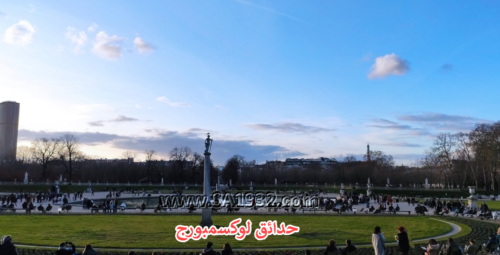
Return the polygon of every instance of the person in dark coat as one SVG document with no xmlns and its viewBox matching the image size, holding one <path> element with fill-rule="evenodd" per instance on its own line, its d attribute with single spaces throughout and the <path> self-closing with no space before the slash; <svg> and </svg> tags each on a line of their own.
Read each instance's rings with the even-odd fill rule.
<svg viewBox="0 0 500 255">
<path fill-rule="evenodd" d="M 337 252 L 338 250 L 336 246 L 335 247 L 335 243 L 336 243 L 334 239 L 330 239 L 329 244 L 326 248 L 323 254 L 326 255 L 330 254 L 328 253 Z"/>
<path fill-rule="evenodd" d="M 398 231 L 397 238 L 399 251 L 403 254 L 401 255 L 408 255 L 410 248 L 410 244 L 409 240 L 408 235 L 403 226 L 400 226 L 398 229 L 399 233 Z"/>
<path fill-rule="evenodd" d="M 82 255 L 97 255 L 97 252 L 92 248 L 91 244 L 87 244 L 84 249 L 82 253 Z"/>
<path fill-rule="evenodd" d="M 347 255 L 349 253 L 354 252 L 358 249 L 353 245 L 352 244 L 352 243 L 350 239 L 347 239 L 345 242 L 346 246 L 343 250 L 339 249 L 339 250 L 341 254 L 342 255 Z"/>
<path fill-rule="evenodd" d="M 5 255 L 18 255 L 18 254 L 17 250 L 12 241 L 12 240 L 11 236 L 7 235 L 2 237 L 0 249 L 0 254 Z"/>
<path fill-rule="evenodd" d="M 67 242 L 65 243 L 61 243 L 58 249 L 55 253 L 57 255 L 71 255 L 75 254 L 76 250 L 75 245 L 71 242 Z M 71 245 L 71 248 L 67 246 L 70 245 Z"/>
<path fill-rule="evenodd" d="M 231 247 L 229 243 L 225 243 L 223 247 L 223 250 L 221 251 L 221 255 L 232 255 L 234 254 Z"/>
<path fill-rule="evenodd" d="M 203 250 L 202 254 L 205 255 L 215 255 L 217 254 L 213 248 L 211 247 L 213 247 L 213 243 L 212 242 L 208 242 L 206 246 L 206 248 L 207 249 Z"/>
</svg>

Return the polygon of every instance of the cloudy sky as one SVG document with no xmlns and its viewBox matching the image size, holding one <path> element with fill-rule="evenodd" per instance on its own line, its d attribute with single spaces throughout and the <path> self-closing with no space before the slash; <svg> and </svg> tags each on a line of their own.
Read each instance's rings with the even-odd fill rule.
<svg viewBox="0 0 500 255">
<path fill-rule="evenodd" d="M 210 131 L 214 140 L 212 157 L 218 165 L 235 153 L 259 162 L 290 157 L 334 157 L 340 160 L 347 155 L 363 156 L 368 142 L 373 149 L 393 155 L 397 164 L 413 164 L 431 144 L 437 133 L 468 131 L 477 123 L 497 121 L 500 90 L 500 1 L 358 1 L 230 0 L 209 1 L 188 0 L 184 1 L 47 1 L 3 1 L 0 5 L 0 101 L 16 101 L 21 103 L 19 139 L 21 146 L 38 137 L 55 137 L 70 132 L 81 138 L 82 148 L 88 155 L 112 158 L 120 156 L 124 150 L 156 150 L 161 158 L 166 158 L 173 147 L 188 146 L 194 151 L 202 152 L 204 135 Z"/>
</svg>

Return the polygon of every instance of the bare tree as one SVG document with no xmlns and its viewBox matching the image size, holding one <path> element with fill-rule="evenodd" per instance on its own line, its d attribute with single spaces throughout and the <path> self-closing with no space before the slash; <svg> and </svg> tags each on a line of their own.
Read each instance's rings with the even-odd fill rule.
<svg viewBox="0 0 500 255">
<path fill-rule="evenodd" d="M 18 161 L 22 162 L 23 163 L 28 163 L 32 162 L 33 158 L 32 151 L 30 147 L 28 146 L 24 146 L 24 145 L 22 146 L 18 146 L 16 156 Z"/>
<path fill-rule="evenodd" d="M 170 151 L 170 160 L 173 161 L 174 165 L 175 172 L 176 172 L 179 178 L 179 180 L 183 180 L 184 178 L 184 172 L 186 169 L 187 162 L 190 157 L 191 157 L 192 153 L 191 149 L 188 147 L 176 147 Z"/>
<path fill-rule="evenodd" d="M 151 181 L 151 170 L 153 169 L 154 165 L 155 155 L 156 151 L 154 150 L 146 150 L 145 152 L 146 156 L 145 161 L 146 159 L 146 172 L 147 176 Z"/>
<path fill-rule="evenodd" d="M 434 172 L 439 171 L 439 157 L 431 150 L 429 150 L 424 152 L 425 156 L 424 157 L 420 162 L 423 167 L 423 168 L 427 170 L 428 176 L 424 175 L 425 177 L 430 179 L 431 182 L 436 182 L 441 183 L 440 174 L 437 179 Z"/>
<path fill-rule="evenodd" d="M 139 154 L 135 151 L 131 151 L 127 150 L 122 153 L 122 158 L 125 159 L 136 159 L 136 158 L 138 155 Z"/>
<path fill-rule="evenodd" d="M 463 160 L 467 162 L 467 166 L 465 174 L 463 174 L 464 180 L 462 185 L 466 185 L 467 173 L 467 169 L 469 169 L 474 180 L 475 186 L 478 187 L 478 161 L 474 160 L 474 156 L 472 144 L 469 138 L 469 134 L 463 133 L 461 132 L 455 135 L 457 143 L 457 154 L 458 158 Z"/>
<path fill-rule="evenodd" d="M 199 171 L 201 168 L 204 158 L 202 155 L 196 152 L 195 152 L 189 157 L 189 161 L 193 162 L 192 163 L 191 168 L 191 173 L 190 179 L 192 182 L 196 182 L 196 179 L 197 175 L 201 175 L 201 171 Z"/>
<path fill-rule="evenodd" d="M 83 153 L 79 149 L 79 145 L 80 145 L 78 137 L 71 134 L 65 134 L 60 138 L 61 144 L 61 149 L 59 152 L 59 156 L 64 167 L 68 175 L 69 182 L 71 183 L 73 179 L 73 176 L 75 172 L 75 162 L 83 157 Z"/>
<path fill-rule="evenodd" d="M 37 163 L 41 165 L 42 169 L 42 179 L 45 180 L 48 176 L 48 167 L 50 163 L 51 163 L 59 157 L 58 153 L 59 153 L 61 144 L 59 139 L 39 138 L 32 142 L 31 149 L 32 154 L 33 158 Z"/>
<path fill-rule="evenodd" d="M 451 174 L 453 165 L 451 164 L 454 159 L 454 154 L 456 146 L 456 137 L 448 133 L 440 133 L 436 138 L 434 142 L 433 147 L 431 147 L 431 151 L 438 157 L 439 161 L 439 168 L 441 171 L 441 175 L 444 179 L 446 183 L 444 184 L 450 184 L 449 181 L 453 186 L 453 180 Z"/>
</svg>

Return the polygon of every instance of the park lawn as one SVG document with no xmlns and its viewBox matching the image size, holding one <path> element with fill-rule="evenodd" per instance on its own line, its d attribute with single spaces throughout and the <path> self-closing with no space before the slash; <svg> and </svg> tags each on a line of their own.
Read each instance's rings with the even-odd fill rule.
<svg viewBox="0 0 500 255">
<path fill-rule="evenodd" d="M 488 206 L 491 211 L 500 211 L 500 201 L 484 201 L 485 202 Z M 478 201 L 478 207 L 480 207 L 483 202 L 483 201 L 482 201 Z"/>
<path fill-rule="evenodd" d="M 249 218 L 252 222 L 252 234 L 242 241 L 238 241 L 232 236 L 209 236 L 207 240 L 191 241 L 184 243 L 177 242 L 175 238 L 175 227 L 179 224 L 197 226 L 200 221 L 200 215 L 1 215 L 0 220 L 0 235 L 10 234 L 16 244 L 26 244 L 56 246 L 61 242 L 72 241 L 79 247 L 87 243 L 100 248 L 180 248 L 195 249 L 203 247 L 207 241 L 212 241 L 218 249 L 223 243 L 230 242 L 234 248 L 254 247 L 259 248 L 317 246 L 327 245 L 329 239 L 334 238 L 341 245 L 345 239 L 351 239 L 354 244 L 367 244 L 371 242 L 371 234 L 375 226 L 380 226 L 388 241 L 392 241 L 399 225 L 403 225 L 408 231 L 412 239 L 418 239 L 448 233 L 452 228 L 448 224 L 425 217 L 383 216 L 348 216 L 314 215 L 214 215 L 212 219 L 215 225 L 219 227 L 227 227 L 230 221 L 240 217 L 244 223 Z M 300 227 L 300 232 L 289 236 L 269 236 L 265 241 L 258 241 L 254 238 L 253 234 L 260 221 L 275 220 Z"/>
</svg>

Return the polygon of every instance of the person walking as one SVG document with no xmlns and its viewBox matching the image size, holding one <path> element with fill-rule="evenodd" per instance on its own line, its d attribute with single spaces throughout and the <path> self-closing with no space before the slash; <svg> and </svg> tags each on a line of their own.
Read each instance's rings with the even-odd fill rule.
<svg viewBox="0 0 500 255">
<path fill-rule="evenodd" d="M 384 241 L 385 243 L 385 238 L 382 232 L 381 233 L 381 228 L 378 226 L 376 226 L 373 233 L 372 234 L 372 244 L 374 249 L 375 255 L 385 255 L 385 246 Z"/>
<path fill-rule="evenodd" d="M 396 239 L 398 243 L 398 246 L 399 250 L 402 254 L 403 255 L 408 255 L 409 253 L 410 248 L 410 244 L 407 232 L 403 226 L 400 226 L 398 229 L 398 234 L 396 235 Z"/>
</svg>

